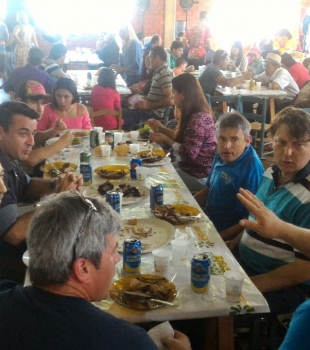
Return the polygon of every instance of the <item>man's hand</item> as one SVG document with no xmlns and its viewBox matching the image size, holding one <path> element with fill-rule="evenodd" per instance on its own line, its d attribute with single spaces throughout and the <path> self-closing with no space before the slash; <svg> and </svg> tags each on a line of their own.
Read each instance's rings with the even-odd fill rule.
<svg viewBox="0 0 310 350">
<path fill-rule="evenodd" d="M 67 131 L 66 133 L 62 135 L 59 139 L 60 140 L 63 142 L 64 148 L 72 144 L 73 138 L 73 133 L 72 135 L 71 131 Z"/>
<path fill-rule="evenodd" d="M 256 219 L 256 222 L 251 221 L 244 219 L 240 220 L 239 224 L 247 229 L 253 230 L 263 237 L 272 239 L 274 238 L 278 238 L 277 232 L 281 232 L 284 222 L 278 218 L 273 212 L 266 208 L 266 206 L 249 191 L 241 188 L 239 193 L 237 195 L 238 198 L 245 207 L 253 214 Z"/>
<path fill-rule="evenodd" d="M 188 72 L 193 72 L 195 69 L 196 68 L 192 65 L 191 65 L 187 67 L 185 71 Z"/>
<path fill-rule="evenodd" d="M 63 131 L 67 128 L 66 124 L 64 123 L 61 117 L 59 117 L 57 121 L 54 124 L 52 128 L 53 129 L 53 133 L 55 136 L 62 132 Z"/>
<path fill-rule="evenodd" d="M 169 350 L 191 350 L 191 345 L 188 337 L 184 334 L 176 330 L 174 330 L 174 338 L 166 337 L 162 338 L 161 341 Z"/>
<path fill-rule="evenodd" d="M 150 109 L 149 101 L 148 100 L 144 98 L 142 101 L 137 102 L 134 106 L 134 108 L 139 109 Z"/>
<path fill-rule="evenodd" d="M 76 176 L 69 172 L 68 174 L 67 172 L 64 178 L 58 177 L 58 180 L 56 188 L 56 192 L 59 193 L 65 191 L 75 190 L 79 192 L 81 192 L 83 184 L 83 177 L 81 176 Z"/>
<path fill-rule="evenodd" d="M 245 80 L 249 80 L 253 78 L 254 74 L 251 72 L 246 72 L 242 74 L 243 79 Z"/>
</svg>

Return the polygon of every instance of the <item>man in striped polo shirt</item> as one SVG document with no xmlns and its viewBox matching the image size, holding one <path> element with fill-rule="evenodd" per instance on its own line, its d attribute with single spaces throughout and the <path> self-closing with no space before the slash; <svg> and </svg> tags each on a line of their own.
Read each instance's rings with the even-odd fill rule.
<svg viewBox="0 0 310 350">
<path fill-rule="evenodd" d="M 300 109 L 289 107 L 280 112 L 269 130 L 273 140 L 274 159 L 275 165 L 265 171 L 256 195 L 268 209 L 272 211 L 281 219 L 287 222 L 303 228 L 310 228 L 310 114 Z M 307 285 L 310 281 L 310 259 L 282 239 L 271 239 L 260 236 L 255 231 L 247 229 L 242 236 L 239 248 L 242 264 L 254 283 L 266 298 L 272 313 L 278 314 L 292 311 L 306 299 Z M 251 220 L 256 220 L 251 216 Z"/>
<path fill-rule="evenodd" d="M 166 59 L 167 61 L 167 55 L 163 47 L 159 46 L 154 46 L 150 51 L 149 55 L 151 67 L 154 71 L 151 85 L 149 93 L 143 100 L 135 104 L 134 109 L 122 110 L 122 117 L 124 121 L 123 130 L 128 131 L 137 129 L 139 123 L 152 118 L 158 120 L 162 120 L 166 108 L 174 104 L 172 97 L 172 86 L 171 81 L 173 77 L 173 73 L 167 66 Z"/>
</svg>

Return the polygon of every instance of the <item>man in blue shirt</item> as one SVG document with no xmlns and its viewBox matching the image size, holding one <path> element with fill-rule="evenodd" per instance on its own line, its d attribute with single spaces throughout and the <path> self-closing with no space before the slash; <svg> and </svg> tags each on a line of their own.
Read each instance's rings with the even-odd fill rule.
<svg viewBox="0 0 310 350">
<path fill-rule="evenodd" d="M 239 113 L 229 113 L 221 117 L 216 124 L 216 130 L 218 142 L 218 151 L 214 159 L 210 174 L 206 184 L 206 188 L 196 194 L 195 198 L 200 205 L 205 211 L 224 240 L 230 240 L 239 234 L 243 229 L 239 224 L 239 220 L 248 217 L 248 211 L 238 200 L 236 196 L 240 187 L 245 188 L 256 194 L 264 169 L 255 151 L 250 144 L 252 139 L 250 135 L 250 131 L 251 127 L 248 121 Z"/>
</svg>

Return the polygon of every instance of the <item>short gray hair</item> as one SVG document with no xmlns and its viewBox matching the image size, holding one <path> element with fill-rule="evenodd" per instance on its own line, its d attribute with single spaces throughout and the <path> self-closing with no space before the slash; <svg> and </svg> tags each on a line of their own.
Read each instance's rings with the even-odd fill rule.
<svg viewBox="0 0 310 350">
<path fill-rule="evenodd" d="M 77 242 L 77 238 L 89 209 L 83 198 L 77 192 L 64 192 L 54 196 L 50 196 L 40 203 L 35 212 L 28 231 L 27 241 L 30 259 L 29 268 L 30 278 L 33 284 L 37 286 L 44 286 L 56 284 L 62 285 L 67 282 L 75 259 L 84 258 L 92 262 L 97 269 L 99 269 L 103 251 L 106 249 L 106 238 L 107 234 L 117 235 L 121 229 L 121 221 L 119 215 L 107 204 L 103 198 L 96 197 L 88 199 L 93 203 L 97 210 L 90 213 L 89 220 L 85 223 L 85 227 Z"/>
<path fill-rule="evenodd" d="M 251 126 L 249 122 L 242 114 L 235 112 L 231 113 L 228 113 L 221 116 L 216 123 L 215 127 L 217 136 L 219 135 L 220 131 L 228 128 L 241 130 L 243 133 L 246 140 L 250 135 L 251 127 Z"/>
</svg>

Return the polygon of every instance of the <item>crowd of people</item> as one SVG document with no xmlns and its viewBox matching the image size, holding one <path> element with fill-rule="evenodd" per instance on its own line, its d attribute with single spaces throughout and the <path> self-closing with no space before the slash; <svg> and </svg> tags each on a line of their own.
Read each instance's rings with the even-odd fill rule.
<svg viewBox="0 0 310 350">
<path fill-rule="evenodd" d="M 285 48 L 286 42 L 278 41 L 278 51 L 269 43 L 252 46 L 246 53 L 240 41 L 234 41 L 229 53 L 222 49 L 212 50 L 212 36 L 206 12 L 202 11 L 196 24 L 176 37 L 167 52 L 161 45 L 161 38 L 156 33 L 144 47 L 130 23 L 118 30 L 123 43 L 121 52 L 115 35 L 105 33 L 95 49 L 103 64 L 91 93 L 90 104 L 93 110 L 122 110 L 122 130 L 136 130 L 141 123 L 148 123 L 152 130 L 151 139 L 173 153 L 175 169 L 198 203 L 211 220 L 222 238 L 267 301 L 272 315 L 296 311 L 290 329 L 280 349 L 302 349 L 302 342 L 308 345 L 307 330 L 309 323 L 310 304 L 306 300 L 310 276 L 309 223 L 310 194 L 310 115 L 300 108 L 310 107 L 310 77 L 307 62 L 298 62 Z M 0 104 L 0 313 L 6 322 L 0 322 L 0 348 L 21 348 L 21 344 L 30 343 L 32 349 L 40 349 L 48 343 L 59 349 L 72 347 L 72 342 L 82 348 L 96 349 L 105 344 L 118 349 L 155 349 L 155 345 L 145 331 L 95 308 L 90 302 L 106 298 L 116 264 L 120 258 L 116 250 L 121 221 L 102 200 L 81 196 L 82 177 L 68 173 L 65 177 L 48 180 L 27 175 L 24 169 L 32 168 L 70 144 L 73 138 L 70 129 L 93 129 L 87 107 L 80 103 L 76 84 L 62 69 L 67 50 L 63 43 L 54 43 L 46 57 L 38 46 L 34 30 L 24 11 L 17 13 L 18 24 L 11 35 L 15 41 L 15 69 L 7 76 L 4 67 L 3 43 L 11 40 L 4 23 L 0 20 L 0 73 L 4 83 L 4 90 L 10 94 L 12 101 Z M 275 100 L 277 114 L 268 131 L 273 143 L 274 165 L 265 170 L 252 144 L 251 126 L 242 114 L 235 112 L 224 114 L 217 121 L 204 95 L 214 95 L 218 87 L 236 87 L 252 79 L 271 89 L 286 91 L 285 98 Z M 128 87 L 141 98 L 132 107 L 125 109 L 114 80 L 117 74 L 122 75 Z M 176 330 L 173 338 L 161 340 L 169 349 L 191 350 L 189 339 Z M 43 196 L 48 196 L 35 211 L 19 216 L 18 205 L 26 199 L 36 201 Z M 32 256 L 29 268 L 32 287 L 21 287 L 26 273 L 21 255 L 26 251 L 26 236 L 28 248 Z M 95 125 L 109 130 L 117 128 L 116 116 L 103 115 L 95 118 Z M 26 331 L 18 338 L 13 327 L 18 321 L 25 330 L 38 329 L 42 337 L 35 339 L 33 333 Z M 176 117 L 164 124 L 164 117 L 173 105 Z M 48 146 L 41 147 L 45 141 L 61 133 L 59 140 Z M 303 338 L 297 348 L 294 342 L 299 335 Z M 289 37 L 289 33 L 281 31 L 277 37 Z M 123 336 L 115 336 L 121 327 Z M 199 69 L 199 74 L 196 78 L 192 72 Z M 51 269 L 50 261 L 56 262 Z"/>
</svg>

